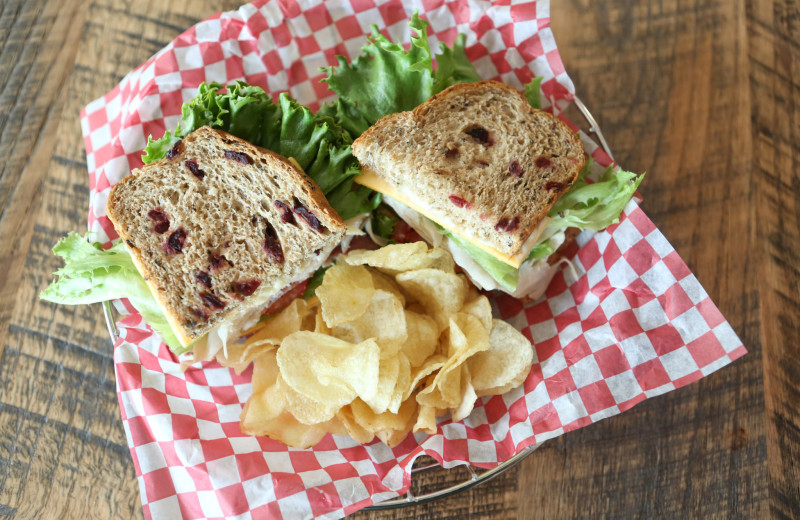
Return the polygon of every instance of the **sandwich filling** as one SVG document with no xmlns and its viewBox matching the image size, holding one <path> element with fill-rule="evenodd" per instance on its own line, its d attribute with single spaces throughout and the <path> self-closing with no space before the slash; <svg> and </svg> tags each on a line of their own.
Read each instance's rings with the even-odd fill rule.
<svg viewBox="0 0 800 520">
<path fill-rule="evenodd" d="M 522 262 L 519 268 L 515 268 L 485 253 L 482 248 L 475 248 L 471 242 L 460 236 L 446 231 L 424 215 L 385 194 L 383 201 L 388 205 L 424 239 L 435 247 L 439 247 L 449 251 L 458 265 L 462 268 L 477 287 L 484 290 L 501 290 L 517 298 L 528 297 L 537 298 L 543 294 L 550 280 L 559 267 L 548 265 L 547 259 L 532 259 Z M 546 240 L 554 251 L 564 242 L 564 232 L 558 232 Z"/>
<path fill-rule="evenodd" d="M 318 255 L 307 258 L 297 275 L 280 277 L 272 281 L 271 287 L 272 291 L 257 302 L 252 302 L 252 306 L 237 315 L 225 321 L 191 344 L 193 358 L 192 362 L 212 360 L 221 351 L 225 351 L 229 342 L 239 340 L 244 332 L 255 327 L 259 322 L 265 310 L 291 290 L 299 283 L 309 279 L 328 259 L 332 250 L 338 245 L 334 243 L 328 246 Z"/>
<path fill-rule="evenodd" d="M 424 204 L 416 200 L 411 189 L 394 186 L 377 175 L 367 167 L 362 166 L 362 175 L 355 178 L 357 183 L 367 187 L 399 202 L 410 209 L 436 222 L 447 231 L 454 234 L 458 234 L 458 227 L 456 223 L 441 217 L 437 219 L 430 214 Z M 539 242 L 539 238 L 547 225 L 549 218 L 545 217 L 541 221 L 525 241 L 519 253 L 514 255 L 508 255 L 489 244 L 475 240 L 471 240 L 462 236 L 462 240 L 469 241 L 472 246 L 481 250 L 487 254 L 515 268 L 519 268 L 535 245 Z"/>
<path fill-rule="evenodd" d="M 435 246 L 446 248 L 475 284 L 484 290 L 501 290 L 515 297 L 537 298 L 541 296 L 558 268 L 558 263 L 550 266 L 548 259 L 565 241 L 565 233 L 568 228 L 587 229 L 598 231 L 618 222 L 621 213 L 638 188 L 643 176 L 610 167 L 601 172 L 594 182 L 587 179 L 595 165 L 590 158 L 573 185 L 554 205 L 547 215 L 546 224 L 534 234 L 536 240 L 527 251 L 525 259 L 516 267 L 508 264 L 505 259 L 489 253 L 485 248 L 446 228 L 405 203 L 407 198 L 401 201 L 393 197 L 397 192 L 383 193 L 383 201 L 426 240 Z"/>
</svg>

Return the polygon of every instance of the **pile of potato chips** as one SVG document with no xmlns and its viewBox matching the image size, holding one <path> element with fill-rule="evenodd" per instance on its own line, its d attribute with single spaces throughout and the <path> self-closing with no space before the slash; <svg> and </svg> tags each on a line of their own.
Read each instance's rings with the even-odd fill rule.
<svg viewBox="0 0 800 520">
<path fill-rule="evenodd" d="M 436 432 L 436 417 L 449 412 L 455 422 L 470 414 L 478 396 L 501 394 L 523 383 L 531 367 L 532 347 L 528 340 L 509 324 L 492 318 L 489 302 L 462 275 L 454 273 L 454 262 L 448 252 L 419 243 L 392 245 L 373 251 L 356 251 L 341 257 L 325 274 L 323 282 L 310 300 L 297 299 L 227 355 L 227 364 L 241 370 L 254 359 L 253 392 L 241 415 L 241 428 L 246 434 L 265 435 L 299 449 L 315 445 L 327 432 L 349 436 L 359 443 L 368 443 L 376 436 L 391 448 L 404 440 L 410 431 Z"/>
</svg>

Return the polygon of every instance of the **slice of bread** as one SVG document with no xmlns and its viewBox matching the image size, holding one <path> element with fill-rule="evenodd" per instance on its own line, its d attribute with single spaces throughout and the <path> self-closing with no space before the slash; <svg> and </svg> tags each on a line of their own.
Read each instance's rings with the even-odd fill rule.
<svg viewBox="0 0 800 520">
<path fill-rule="evenodd" d="M 524 97 L 512 87 L 495 81 L 455 85 L 434 96 L 412 111 L 389 115 L 381 119 L 354 142 L 352 148 L 368 178 L 372 173 L 413 206 L 425 209 L 424 213 L 439 224 L 473 242 L 499 252 L 498 258 L 517 258 L 517 266 L 534 243 L 527 241 L 559 196 L 570 187 L 585 164 L 584 149 L 578 136 L 563 122 L 549 113 L 532 108 Z"/>
<path fill-rule="evenodd" d="M 203 126 L 186 137 L 161 160 L 134 171 L 111 189 L 107 205 L 107 213 L 182 343 L 187 345 L 224 321 L 237 319 L 268 300 L 288 284 L 306 275 L 323 261 L 344 236 L 346 227 L 313 181 L 287 159 L 224 132 Z"/>
</svg>

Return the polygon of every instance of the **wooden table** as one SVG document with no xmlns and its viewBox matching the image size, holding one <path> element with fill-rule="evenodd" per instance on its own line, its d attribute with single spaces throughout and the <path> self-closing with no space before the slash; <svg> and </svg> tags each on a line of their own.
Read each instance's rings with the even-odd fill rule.
<svg viewBox="0 0 800 520">
<path fill-rule="evenodd" d="M 687 517 L 800 518 L 800 357 L 797 349 L 800 322 L 800 6 L 793 0 L 676 1 L 616 0 L 552 0 L 553 25 L 565 63 L 582 98 L 598 118 L 620 165 L 649 173 L 641 189 L 645 209 L 695 272 L 751 353 L 698 383 L 643 403 L 628 412 L 548 442 L 519 467 L 470 492 L 413 509 L 357 514 L 358 518 L 496 518 Z M 0 228 L 0 516 L 15 518 L 109 518 L 142 516 L 136 480 L 120 420 L 110 345 L 98 306 L 73 308 L 44 304 L 36 299 L 59 264 L 49 249 L 68 230 L 85 229 L 88 181 L 78 113 L 85 104 L 108 91 L 128 72 L 193 23 L 218 10 L 235 8 L 237 2 L 184 1 L 60 0 L 2 0 L 0 8 Z"/>
</svg>

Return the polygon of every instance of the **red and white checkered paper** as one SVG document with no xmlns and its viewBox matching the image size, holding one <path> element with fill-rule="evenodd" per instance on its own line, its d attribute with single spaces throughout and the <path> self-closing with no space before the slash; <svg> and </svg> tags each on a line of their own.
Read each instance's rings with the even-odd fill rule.
<svg viewBox="0 0 800 520">
<path fill-rule="evenodd" d="M 601 233 L 581 233 L 575 247 L 574 268 L 559 272 L 541 302 L 526 306 L 506 296 L 494 299 L 495 311 L 534 341 L 534 365 L 524 386 L 505 395 L 482 399 L 464 422 L 441 421 L 436 435 L 412 435 L 393 450 L 378 442 L 360 446 L 348 438 L 329 436 L 311 450 L 292 449 L 269 439 L 244 436 L 239 429 L 239 414 L 251 391 L 251 370 L 239 375 L 214 363 L 182 373 L 177 359 L 134 311 L 119 323 L 122 336 L 114 351 L 122 417 L 138 479 L 146 518 L 339 518 L 365 506 L 406 493 L 415 457 L 430 454 L 446 467 L 466 463 L 491 468 L 525 448 L 626 410 L 645 399 L 688 384 L 724 366 L 747 352 L 733 330 L 670 244 L 637 205 L 631 201 L 618 224 Z M 543 76 L 545 107 L 559 113 L 571 100 L 575 89 L 563 68 L 549 24 L 548 1 L 480 3 L 467 1 L 424 0 L 412 6 L 398 1 L 354 0 L 350 2 L 253 2 L 235 11 L 218 14 L 194 26 L 122 80 L 118 87 L 86 107 L 81 117 L 90 174 L 91 201 L 88 226 L 102 238 L 117 236 L 104 211 L 109 188 L 141 163 L 140 155 L 148 134 L 158 137 L 178 123 L 181 104 L 191 98 L 202 81 L 230 82 L 241 78 L 276 95 L 287 90 L 301 102 L 316 107 L 331 96 L 318 68 L 336 63 L 335 55 L 356 56 L 372 23 L 395 40 L 409 41 L 408 19 L 416 8 L 431 24 L 428 35 L 434 49 L 438 41 L 452 43 L 459 32 L 467 34 L 467 54 L 484 78 L 496 78 L 518 87 L 535 76 Z M 600 164 L 610 164 L 609 158 L 584 135 L 585 146 Z"/>
</svg>

